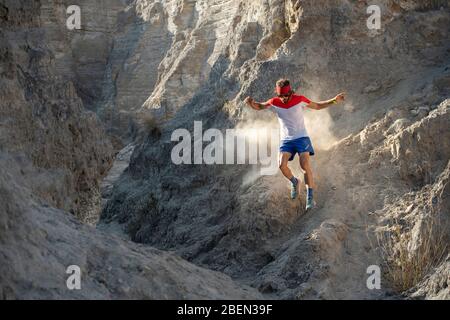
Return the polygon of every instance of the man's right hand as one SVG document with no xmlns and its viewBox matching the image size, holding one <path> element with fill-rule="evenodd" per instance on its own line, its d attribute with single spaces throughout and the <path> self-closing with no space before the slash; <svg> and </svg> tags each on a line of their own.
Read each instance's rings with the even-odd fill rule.
<svg viewBox="0 0 450 320">
<path fill-rule="evenodd" d="M 249 96 L 245 98 L 244 102 L 246 103 L 252 108 L 258 111 L 266 109 L 270 107 L 270 103 L 268 102 L 261 103 L 257 102 L 252 98 Z"/>
</svg>

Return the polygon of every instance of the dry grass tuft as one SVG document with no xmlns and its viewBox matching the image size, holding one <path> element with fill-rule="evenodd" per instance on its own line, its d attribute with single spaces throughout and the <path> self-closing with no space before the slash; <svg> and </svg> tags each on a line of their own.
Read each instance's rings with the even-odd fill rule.
<svg viewBox="0 0 450 320">
<path fill-rule="evenodd" d="M 437 265 L 444 260 L 449 250 L 448 240 L 446 226 L 441 224 L 436 215 L 422 221 L 420 239 L 416 247 L 412 250 L 413 238 L 413 232 L 409 231 L 403 232 L 400 224 L 395 220 L 391 225 L 389 231 L 377 232 L 377 241 L 382 253 L 382 257 L 385 263 L 385 278 L 395 291 L 403 292 L 415 286 Z"/>
</svg>

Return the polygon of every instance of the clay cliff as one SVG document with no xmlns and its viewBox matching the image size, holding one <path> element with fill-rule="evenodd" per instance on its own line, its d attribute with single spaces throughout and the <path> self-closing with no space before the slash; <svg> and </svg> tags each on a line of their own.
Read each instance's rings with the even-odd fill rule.
<svg viewBox="0 0 450 320">
<path fill-rule="evenodd" d="M 61 45 L 64 52 L 72 54 L 65 39 L 54 40 L 56 28 L 47 20 L 49 7 L 63 13 L 63 3 L 51 3 L 7 1 L 1 3 L 1 76 L 0 81 L 1 98 L 0 207 L 0 250 L 2 258 L 0 282 L 0 298 L 5 299 L 172 299 L 234 299 L 259 298 L 260 294 L 255 290 L 233 282 L 228 276 L 197 267 L 174 255 L 138 245 L 104 233 L 86 224 L 95 224 L 98 219 L 101 198 L 99 188 L 101 179 L 111 167 L 114 156 L 113 142 L 118 140 L 107 135 L 105 127 L 94 112 L 90 111 L 86 97 L 81 94 L 84 81 L 76 82 L 78 74 L 72 73 L 70 66 L 73 61 L 63 66 L 63 57 L 51 46 Z M 73 264 L 80 266 L 82 277 L 82 290 L 69 290 L 66 285 L 66 269 Z"/>
</svg>

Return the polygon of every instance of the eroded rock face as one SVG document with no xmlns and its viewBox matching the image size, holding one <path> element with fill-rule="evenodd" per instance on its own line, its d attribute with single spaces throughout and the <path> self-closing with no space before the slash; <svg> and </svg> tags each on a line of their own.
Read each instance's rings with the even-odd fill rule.
<svg viewBox="0 0 450 320">
<path fill-rule="evenodd" d="M 150 1 L 146 0 L 101 2 L 81 1 L 83 30 L 68 32 L 64 27 L 68 1 L 10 1 L 0 7 L 0 66 L 2 98 L 0 196 L 4 214 L 0 218 L 0 249 L 6 263 L 2 265 L 0 297 L 75 297 L 65 288 L 64 271 L 68 264 L 79 264 L 86 276 L 86 291 L 75 293 L 82 298 L 260 298 L 256 288 L 267 297 L 290 299 L 317 298 L 386 298 L 392 288 L 370 291 L 366 285 L 368 265 L 384 265 L 377 247 L 366 237 L 394 226 L 388 218 L 398 216 L 411 205 L 419 205 L 405 220 L 408 248 L 415 249 L 426 239 L 421 218 L 432 208 L 444 221 L 448 210 L 447 191 L 449 147 L 448 115 L 449 77 L 448 11 L 420 1 L 382 1 L 382 30 L 371 31 L 366 28 L 366 2 L 331 1 Z M 313 99 L 328 98 L 343 89 L 348 92 L 347 104 L 319 113 L 307 113 L 307 126 L 317 149 L 313 164 L 316 175 L 317 210 L 305 214 L 302 189 L 298 201 L 289 201 L 288 184 L 280 174 L 262 177 L 254 166 L 173 165 L 171 133 L 179 127 L 192 131 L 194 120 L 203 120 L 203 127 L 224 129 L 256 124 L 272 126 L 273 115 L 248 109 L 241 101 L 248 94 L 262 101 L 272 96 L 274 82 L 280 77 L 290 77 L 297 91 Z M 113 148 L 95 114 L 84 109 L 95 111 L 109 133 L 127 139 L 135 135 L 136 123 L 143 120 L 147 133 L 138 138 L 128 167 L 107 193 L 110 199 L 103 210 L 101 224 L 120 223 L 131 240 L 145 244 L 135 245 L 78 223 L 59 209 L 72 210 L 82 221 L 88 220 L 98 188 L 98 180 L 111 167 Z M 428 298 L 446 298 L 448 262 L 443 261 L 406 295 Z M 206 270 L 147 246 L 168 249 L 198 265 L 230 275 L 241 285 L 220 273 Z M 427 203 L 430 197 L 440 205 Z M 16 194 L 24 195 L 21 203 Z"/>
<path fill-rule="evenodd" d="M 182 1 L 166 5 L 164 9 L 169 12 L 169 25 L 174 35 L 174 39 L 170 49 L 158 68 L 159 80 L 152 94 L 142 106 L 143 110 L 150 109 L 155 116 L 162 119 L 169 119 L 184 105 L 193 98 L 200 87 L 216 81 L 223 71 L 229 66 L 236 70 L 247 60 L 254 58 L 259 61 L 264 61 L 272 57 L 281 44 L 289 38 L 290 32 L 286 25 L 284 1 L 259 1 L 250 3 L 246 1 L 218 1 Z M 215 93 L 227 96 L 230 93 L 216 91 Z"/>
<path fill-rule="evenodd" d="M 448 78 L 448 10 L 419 5 L 419 1 L 404 2 L 385 1 L 381 3 L 383 15 L 381 31 L 369 31 L 366 27 L 366 3 L 315 1 L 269 1 L 270 12 L 255 3 L 241 4 L 240 10 L 230 12 L 234 16 L 218 54 L 213 50 L 203 64 L 207 71 L 209 61 L 217 59 L 203 85 L 197 69 L 186 69 L 190 61 L 197 67 L 210 38 L 203 39 L 202 14 L 227 8 L 228 2 L 202 10 L 196 17 L 192 5 L 178 12 L 185 17 L 190 38 L 182 38 L 183 45 L 173 45 L 161 66 L 165 74 L 144 106 L 167 112 L 167 121 L 161 125 L 161 136 L 149 134 L 146 141 L 135 149 L 129 168 L 117 183 L 112 197 L 102 213 L 103 222 L 115 221 L 121 223 L 133 240 L 176 251 L 191 261 L 226 273 L 250 283 L 266 294 L 284 298 L 379 298 L 390 291 L 370 292 L 366 286 L 366 267 L 383 262 L 367 237 L 366 226 L 379 224 L 373 213 L 414 188 L 433 183 L 444 167 L 447 154 L 436 150 L 436 137 L 450 134 L 441 128 L 447 121 L 447 107 L 437 107 L 450 94 L 444 84 Z M 178 166 L 171 163 L 170 152 L 175 143 L 170 141 L 171 133 L 178 128 L 192 129 L 194 120 L 203 120 L 204 128 L 233 128 L 240 119 L 266 121 L 267 116 L 250 110 L 240 102 L 248 94 L 262 101 L 272 96 L 274 82 L 283 75 L 291 78 L 300 92 L 313 99 L 326 98 L 340 90 L 347 90 L 349 97 L 346 106 L 330 109 L 331 124 L 328 128 L 322 118 L 308 127 L 314 144 L 326 130 L 337 143 L 327 151 L 319 150 L 315 162 L 319 207 L 314 216 L 304 215 L 302 202 L 289 202 L 287 184 L 280 175 L 254 178 L 250 184 L 244 183 L 251 168 L 243 166 Z M 196 94 L 181 99 L 174 92 L 186 73 Z M 414 168 L 428 161 L 422 147 L 433 154 L 429 162 L 434 174 L 426 178 Z M 390 151 L 397 143 L 406 149 L 399 159 Z M 413 134 L 417 131 L 425 140 L 418 141 Z M 428 115 L 430 109 L 441 110 Z M 171 75 L 169 67 L 178 71 Z M 331 218 L 333 223 L 322 224 Z"/>
<path fill-rule="evenodd" d="M 425 279 L 420 283 L 409 293 L 412 298 L 427 299 L 433 299 L 446 300 L 450 299 L 449 281 L 450 277 L 450 272 L 449 257 L 447 257 L 446 261 L 440 264 L 437 268 L 427 275 Z"/>
<path fill-rule="evenodd" d="M 0 67 L 1 122 L 0 127 L 0 253 L 2 257 L 0 283 L 0 298 L 58 299 L 65 298 L 88 299 L 212 299 L 257 299 L 261 297 L 256 290 L 236 283 L 224 275 L 197 267 L 174 255 L 137 245 L 106 234 L 80 222 L 95 222 L 98 217 L 99 181 L 112 165 L 113 147 L 96 115 L 86 110 L 94 100 L 91 95 L 104 85 L 97 83 L 107 68 L 105 48 L 109 40 L 103 37 L 105 30 L 86 30 L 87 34 L 71 37 L 64 28 L 65 4 L 50 2 L 10 1 L 1 4 Z M 66 270 L 72 264 L 81 268 L 81 290 L 70 291 L 66 285 Z M 86 1 L 80 5 L 93 16 L 101 9 L 102 4 Z M 104 23 L 117 3 L 108 3 L 106 16 L 99 21 Z"/>
<path fill-rule="evenodd" d="M 71 212 L 82 221 L 93 222 L 98 218 L 99 203 L 99 179 L 104 176 L 112 164 L 113 152 L 110 140 L 106 137 L 103 127 L 94 113 L 86 111 L 74 85 L 58 66 L 57 55 L 47 44 L 52 40 L 40 19 L 43 8 L 39 2 L 26 2 L 8 1 L 3 5 L 4 13 L 1 20 L 0 45 L 1 56 L 0 93 L 2 101 L 0 107 L 1 124 L 0 144 L 2 151 L 14 154 L 23 153 L 31 159 L 34 166 L 46 172 L 40 175 L 40 180 L 35 182 L 34 189 L 35 193 L 47 200 L 50 205 Z"/>
</svg>

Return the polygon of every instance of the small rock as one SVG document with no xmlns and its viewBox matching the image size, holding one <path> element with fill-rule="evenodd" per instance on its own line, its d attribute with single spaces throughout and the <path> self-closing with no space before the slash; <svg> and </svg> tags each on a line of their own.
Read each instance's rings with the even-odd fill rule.
<svg viewBox="0 0 450 320">
<path fill-rule="evenodd" d="M 370 85 L 369 85 L 363 89 L 363 93 L 367 94 L 370 93 L 378 91 L 381 87 L 381 85 L 380 84 L 375 82 L 376 83 L 374 83 Z"/>
<path fill-rule="evenodd" d="M 399 132 L 405 128 L 410 125 L 411 122 L 409 120 L 405 118 L 400 118 L 402 119 L 397 119 L 386 131 L 386 135 L 390 135 Z"/>
</svg>

